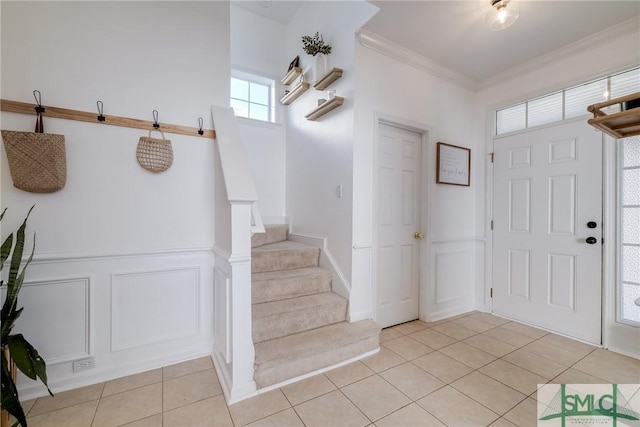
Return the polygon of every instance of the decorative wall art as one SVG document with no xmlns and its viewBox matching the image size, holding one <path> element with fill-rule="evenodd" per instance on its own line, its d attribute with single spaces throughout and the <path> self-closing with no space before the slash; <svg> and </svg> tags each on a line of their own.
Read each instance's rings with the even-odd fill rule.
<svg viewBox="0 0 640 427">
<path fill-rule="evenodd" d="M 464 186 L 470 186 L 470 156 L 471 150 L 467 148 L 461 147 L 440 142 L 437 142 L 437 158 L 436 183 Z"/>
</svg>

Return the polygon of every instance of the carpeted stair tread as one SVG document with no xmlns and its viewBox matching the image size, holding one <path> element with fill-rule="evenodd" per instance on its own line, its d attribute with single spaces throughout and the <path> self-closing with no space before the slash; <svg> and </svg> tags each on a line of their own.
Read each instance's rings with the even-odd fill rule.
<svg viewBox="0 0 640 427">
<path fill-rule="evenodd" d="M 379 335 L 382 327 L 370 319 L 352 323 L 343 322 L 255 344 L 255 373 L 254 377 L 259 388 L 263 388 L 316 370 L 331 366 L 375 349 L 379 348 Z"/>
<path fill-rule="evenodd" d="M 256 273 L 252 274 L 252 303 L 255 304 L 267 302 L 276 301 L 307 295 L 331 291 L 332 287 L 332 275 L 330 271 L 319 267 L 307 267 L 304 268 Z"/>
<path fill-rule="evenodd" d="M 298 297 L 285 300 L 256 304 L 252 306 L 252 312 L 253 326 L 252 331 L 254 343 L 270 340 L 312 329 L 318 328 L 346 320 L 347 300 L 332 292 L 325 292 L 317 294 Z"/>
<path fill-rule="evenodd" d="M 287 240 L 288 226 L 286 225 L 265 225 L 265 233 L 257 233 L 252 236 L 251 243 L 251 247 L 253 248 L 277 242 Z"/>
<path fill-rule="evenodd" d="M 320 250 L 319 248 L 288 240 L 269 244 L 252 249 L 252 273 L 259 273 L 272 271 L 301 268 L 318 266 Z"/>
</svg>

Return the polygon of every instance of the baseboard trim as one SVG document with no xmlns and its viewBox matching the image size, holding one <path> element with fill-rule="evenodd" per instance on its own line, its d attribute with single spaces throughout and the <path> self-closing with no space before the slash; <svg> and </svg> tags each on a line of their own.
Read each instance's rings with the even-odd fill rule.
<svg viewBox="0 0 640 427">
<path fill-rule="evenodd" d="M 57 380 L 49 378 L 49 387 L 54 393 L 58 393 L 116 379 L 123 377 L 148 371 L 210 355 L 213 349 L 213 343 L 211 342 L 193 348 L 192 350 L 173 354 L 144 361 L 141 361 L 126 365 L 87 371 Z M 33 381 L 28 384 L 28 386 L 19 388 L 20 400 L 22 401 L 29 400 L 48 395 L 47 391 L 41 383 Z"/>
</svg>

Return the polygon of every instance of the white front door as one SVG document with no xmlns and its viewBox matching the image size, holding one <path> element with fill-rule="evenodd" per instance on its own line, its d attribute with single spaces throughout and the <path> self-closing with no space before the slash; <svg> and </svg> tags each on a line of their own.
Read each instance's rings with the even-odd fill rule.
<svg viewBox="0 0 640 427">
<path fill-rule="evenodd" d="M 380 123 L 378 135 L 377 207 L 376 260 L 377 306 L 376 321 L 385 327 L 419 318 L 419 257 L 421 237 L 420 221 L 421 181 L 421 156 L 422 134 Z"/>
<path fill-rule="evenodd" d="M 602 181 L 602 135 L 582 120 L 543 128 L 494 140 L 494 170 L 493 293 L 493 311 L 498 314 L 596 344 L 601 343 Z"/>
</svg>

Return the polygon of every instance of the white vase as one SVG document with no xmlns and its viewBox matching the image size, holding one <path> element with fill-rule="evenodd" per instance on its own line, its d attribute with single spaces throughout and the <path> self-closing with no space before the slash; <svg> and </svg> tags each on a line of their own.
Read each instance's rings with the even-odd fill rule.
<svg viewBox="0 0 640 427">
<path fill-rule="evenodd" d="M 317 53 L 314 58 L 314 78 L 316 82 L 326 74 L 327 70 L 326 56 L 321 53 Z"/>
</svg>

